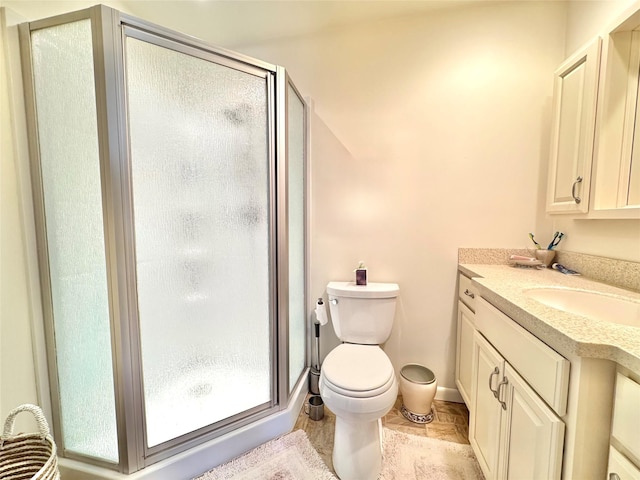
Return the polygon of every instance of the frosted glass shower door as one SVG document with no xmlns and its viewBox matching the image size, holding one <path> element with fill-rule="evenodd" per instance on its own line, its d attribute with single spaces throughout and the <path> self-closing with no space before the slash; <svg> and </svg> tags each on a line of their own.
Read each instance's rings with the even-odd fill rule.
<svg viewBox="0 0 640 480">
<path fill-rule="evenodd" d="M 288 210 L 289 282 L 289 392 L 293 390 L 306 365 L 305 353 L 306 351 L 305 278 L 305 178 L 306 138 L 305 105 L 292 85 L 287 84 L 287 134 Z"/>
<path fill-rule="evenodd" d="M 273 404 L 273 372 L 271 300 L 270 183 L 270 107 L 271 77 L 267 72 L 164 40 L 148 40 L 141 34 L 138 38 L 126 37 L 126 80 L 130 144 L 130 165 L 134 218 L 137 291 L 147 447 L 151 447 L 247 411 Z"/>
</svg>

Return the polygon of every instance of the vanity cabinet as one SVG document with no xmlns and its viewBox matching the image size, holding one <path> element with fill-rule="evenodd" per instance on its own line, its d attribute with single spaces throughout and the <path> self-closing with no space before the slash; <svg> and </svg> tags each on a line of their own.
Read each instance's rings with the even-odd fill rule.
<svg viewBox="0 0 640 480">
<path fill-rule="evenodd" d="M 569 362 L 483 299 L 477 298 L 475 317 L 476 330 L 473 341 L 473 373 L 471 397 L 474 409 L 470 411 L 470 442 L 486 479 L 508 479 L 531 478 L 560 479 L 562 467 L 565 425 L 560 417 L 566 412 L 569 372 Z"/>
<path fill-rule="evenodd" d="M 459 288 L 457 316 L 456 366 L 455 371 L 455 379 L 456 385 L 468 409 L 471 411 L 473 407 L 471 400 L 472 374 L 473 343 L 475 328 L 475 322 L 474 317 L 476 293 L 472 285 L 470 278 L 460 274 L 458 284 Z"/>
<path fill-rule="evenodd" d="M 598 37 L 562 63 L 554 73 L 554 93 L 550 159 L 547 189 L 547 213 L 587 213 L 589 206 L 589 201 L 596 121 L 596 108 L 601 48 L 601 39 Z"/>
<path fill-rule="evenodd" d="M 500 426 L 502 410 L 498 395 L 500 391 L 499 383 L 504 373 L 504 360 L 500 355 L 477 331 L 474 336 L 473 348 L 474 368 L 474 386 L 472 393 L 474 401 L 474 409 L 470 414 L 470 426 L 469 439 L 477 459 L 487 480 L 499 478 L 497 474 L 499 453 L 501 446 Z"/>
<path fill-rule="evenodd" d="M 630 378 L 618 372 L 616 379 L 616 384 L 611 435 L 611 443 L 609 452 L 608 475 L 609 480 L 640 480 L 640 385 Z"/>
</svg>

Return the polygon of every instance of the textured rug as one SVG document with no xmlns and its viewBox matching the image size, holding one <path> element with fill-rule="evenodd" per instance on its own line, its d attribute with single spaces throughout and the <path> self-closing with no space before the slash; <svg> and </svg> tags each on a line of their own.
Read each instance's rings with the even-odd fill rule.
<svg viewBox="0 0 640 480">
<path fill-rule="evenodd" d="M 475 480 L 484 478 L 470 446 L 403 433 L 384 428 L 384 458 L 380 480 Z M 268 442 L 245 454 L 206 473 L 194 480 L 220 480 L 224 479 L 243 480 L 328 480 L 337 478 L 326 466 L 309 441 L 304 430 L 297 430 L 288 434 Z"/>
<path fill-rule="evenodd" d="M 484 477 L 470 445 L 466 445 L 408 434 L 384 428 L 384 456 L 381 476 L 381 480 L 403 480 L 407 479 L 426 480 L 444 480 L 449 479 L 462 480 L 483 479 Z"/>
<path fill-rule="evenodd" d="M 224 479 L 243 480 L 328 480 L 336 478 L 327 467 L 309 441 L 306 434 L 303 430 L 297 430 L 270 441 L 233 460 L 213 469 L 194 480 L 220 480 Z"/>
</svg>

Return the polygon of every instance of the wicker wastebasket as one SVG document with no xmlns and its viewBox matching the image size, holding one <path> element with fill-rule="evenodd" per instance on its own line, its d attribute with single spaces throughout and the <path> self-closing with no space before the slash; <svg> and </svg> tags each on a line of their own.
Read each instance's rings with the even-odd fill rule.
<svg viewBox="0 0 640 480">
<path fill-rule="evenodd" d="M 48 423 L 41 409 L 36 405 L 26 404 L 16 408 L 10 412 L 5 422 L 3 432 L 0 438 L 0 480 L 60 480 L 57 456 L 57 449 L 54 441 L 50 434 Z M 15 417 L 22 412 L 30 412 L 36 417 L 39 433 L 13 434 Z"/>
</svg>

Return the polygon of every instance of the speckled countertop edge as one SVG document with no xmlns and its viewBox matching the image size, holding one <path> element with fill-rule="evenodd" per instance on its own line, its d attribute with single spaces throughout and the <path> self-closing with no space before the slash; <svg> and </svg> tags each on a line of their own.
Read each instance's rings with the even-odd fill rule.
<svg viewBox="0 0 640 480">
<path fill-rule="evenodd" d="M 634 301 L 640 302 L 640 294 L 605 284 L 579 276 L 568 276 L 549 269 L 536 269 L 516 268 L 507 265 L 459 264 L 459 271 L 472 278 L 479 295 L 498 308 L 531 333 L 563 355 L 607 359 L 615 362 L 640 374 L 640 328 L 595 320 L 555 309 L 533 300 L 523 293 L 527 288 L 554 287 L 567 287 L 598 292 Z"/>
</svg>

